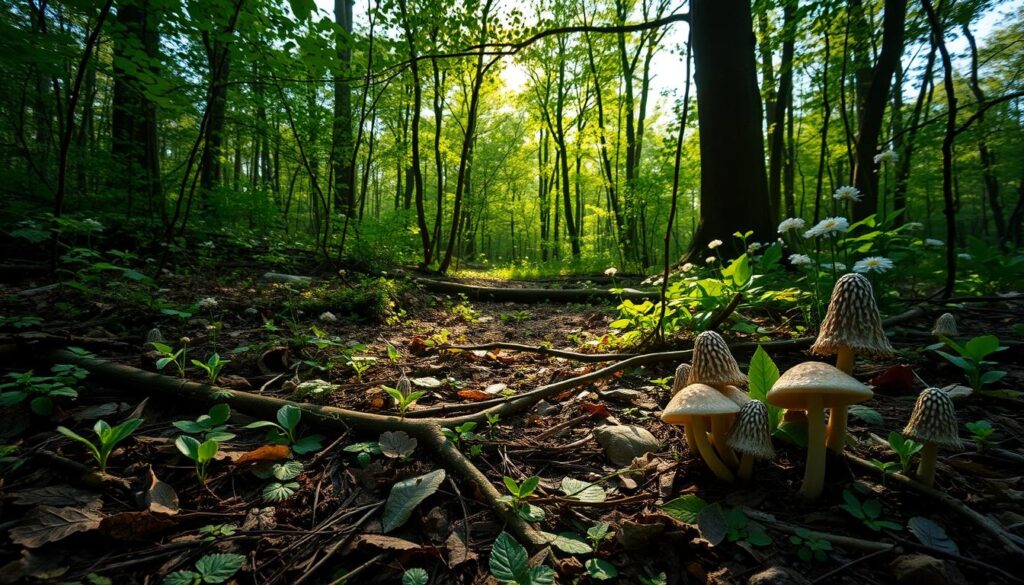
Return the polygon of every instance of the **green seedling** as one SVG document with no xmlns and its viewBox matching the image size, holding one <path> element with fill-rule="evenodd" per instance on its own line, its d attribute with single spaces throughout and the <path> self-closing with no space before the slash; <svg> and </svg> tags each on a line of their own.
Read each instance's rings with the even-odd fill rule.
<svg viewBox="0 0 1024 585">
<path fill-rule="evenodd" d="M 32 412 L 41 416 L 51 416 L 58 398 L 77 398 L 78 394 L 75 386 L 88 375 L 87 371 L 80 367 L 68 364 L 57 364 L 51 368 L 52 376 L 38 376 L 32 371 L 20 373 L 10 373 L 5 376 L 13 381 L 0 384 L 0 407 L 16 406 L 27 401 Z"/>
<path fill-rule="evenodd" d="M 906 474 L 910 467 L 911 459 L 913 456 L 922 450 L 924 445 L 904 437 L 900 434 L 894 431 L 889 433 L 888 440 L 889 444 L 893 451 L 896 452 L 900 459 L 900 466 L 902 473 Z"/>
<path fill-rule="evenodd" d="M 221 358 L 218 353 L 213 353 L 205 363 L 199 360 L 194 359 L 190 360 L 192 364 L 200 368 L 206 372 L 208 381 L 210 385 L 216 384 L 217 379 L 223 369 L 231 360 Z"/>
<path fill-rule="evenodd" d="M 532 496 L 539 484 L 540 477 L 536 476 L 529 477 L 520 484 L 510 477 L 504 476 L 503 481 L 510 495 L 501 496 L 498 500 L 511 505 L 518 515 L 529 522 L 537 522 L 545 519 L 545 511 L 541 508 L 528 503 L 528 498 Z"/>
<path fill-rule="evenodd" d="M 162 355 L 155 363 L 157 370 L 162 370 L 169 365 L 173 365 L 177 372 L 178 377 L 184 378 L 186 369 L 187 359 L 187 347 L 190 340 L 186 337 L 182 337 L 180 341 L 182 347 L 175 351 L 172 347 L 166 344 L 157 342 L 150 342 L 154 349 Z"/>
<path fill-rule="evenodd" d="M 983 449 L 991 445 L 992 441 L 991 437 L 995 430 L 989 421 L 985 420 L 966 423 L 965 426 L 972 435 L 972 439 L 976 444 L 979 450 Z"/>
<path fill-rule="evenodd" d="M 950 339 L 943 337 L 943 344 L 930 346 L 938 354 L 964 371 L 969 384 L 973 390 L 979 391 L 986 385 L 994 383 L 1006 376 L 1007 372 L 996 370 L 984 372 L 984 368 L 998 363 L 986 359 L 989 355 L 1006 350 L 1007 346 L 1000 346 L 998 337 L 991 335 L 986 335 L 973 338 L 961 345 Z M 944 345 L 956 351 L 959 355 L 954 355 L 938 349 Z"/>
<path fill-rule="evenodd" d="M 213 440 L 221 443 L 233 439 L 236 435 L 227 431 L 228 427 L 226 423 L 229 419 L 231 412 L 228 404 L 217 404 L 210 408 L 208 414 L 201 415 L 193 421 L 183 420 L 172 423 L 178 429 L 188 434 L 199 435 L 205 440 Z"/>
<path fill-rule="evenodd" d="M 276 415 L 277 422 L 269 421 L 256 421 L 245 426 L 246 429 L 268 428 L 267 441 L 274 444 L 289 444 L 293 452 L 297 454 L 304 454 L 320 450 L 322 446 L 323 435 L 311 435 L 299 438 L 298 427 L 301 417 L 302 411 L 294 405 L 287 404 L 279 409 Z"/>
<path fill-rule="evenodd" d="M 730 508 L 724 514 L 727 525 L 727 539 L 731 542 L 737 542 L 742 541 L 754 546 L 768 546 L 772 544 L 772 539 L 764 530 L 761 526 L 751 523 L 745 513 L 740 508 Z"/>
<path fill-rule="evenodd" d="M 422 568 L 412 568 L 405 570 L 402 576 L 402 585 L 427 585 L 430 579 L 428 573 Z"/>
<path fill-rule="evenodd" d="M 188 435 L 182 435 L 175 441 L 175 445 L 181 453 L 194 462 L 197 477 L 202 484 L 206 483 L 208 466 L 219 449 L 219 445 L 217 441 L 211 440 L 206 440 L 201 443 L 193 437 Z"/>
<path fill-rule="evenodd" d="M 14 472 L 26 462 L 26 459 L 15 455 L 19 449 L 16 445 L 0 445 L 0 470 L 4 473 Z"/>
<path fill-rule="evenodd" d="M 210 554 L 202 557 L 195 563 L 195 570 L 188 570 L 176 571 L 167 575 L 163 581 L 163 585 L 199 585 L 224 583 L 232 578 L 242 566 L 246 558 L 243 554 Z"/>
<path fill-rule="evenodd" d="M 370 464 L 374 455 L 380 455 L 382 451 L 378 442 L 361 442 L 346 446 L 343 451 L 356 454 L 356 459 L 361 467 L 365 467 Z"/>
<path fill-rule="evenodd" d="M 468 421 L 453 428 L 455 429 L 442 428 L 442 431 L 446 438 L 457 448 L 461 448 L 463 442 L 470 442 L 475 440 L 479 437 L 475 432 L 475 428 L 478 426 L 477 422 Z"/>
<path fill-rule="evenodd" d="M 403 374 L 396 385 L 396 389 L 386 386 L 382 386 L 385 391 L 393 398 L 400 413 L 400 418 L 404 419 L 408 411 L 416 401 L 425 395 L 427 391 L 412 391 L 411 384 L 406 376 Z"/>
<path fill-rule="evenodd" d="M 237 526 L 230 524 L 219 524 L 217 525 L 206 525 L 200 528 L 199 531 L 202 542 L 212 542 L 222 538 L 233 536 L 237 531 Z"/>
<path fill-rule="evenodd" d="M 823 562 L 827 560 L 828 554 L 832 549 L 831 542 L 814 536 L 814 534 L 807 530 L 802 528 L 797 528 L 794 535 L 791 535 L 789 539 L 791 543 L 799 547 L 797 553 L 798 557 L 802 560 L 806 562 L 813 560 L 819 562 Z"/>
<path fill-rule="evenodd" d="M 901 528 L 900 524 L 887 520 L 881 518 L 882 506 L 878 500 L 867 500 L 862 503 L 853 493 L 848 490 L 843 490 L 843 497 L 845 502 L 841 507 L 854 517 L 861 521 L 867 527 L 873 531 L 878 532 L 884 529 L 897 530 Z"/>
<path fill-rule="evenodd" d="M 555 581 L 555 572 L 546 565 L 540 565 L 530 568 L 527 550 L 506 532 L 502 532 L 496 540 L 492 548 L 489 560 L 489 567 L 491 575 L 501 583 L 517 585 L 553 585 Z"/>
<path fill-rule="evenodd" d="M 99 444 L 95 445 L 87 439 L 62 426 L 57 427 L 57 431 L 67 437 L 85 445 L 98 463 L 100 472 L 106 473 L 108 459 L 115 446 L 128 437 L 137 429 L 142 422 L 141 418 L 131 418 L 114 427 L 102 420 L 96 422 L 93 429 L 99 440 Z"/>
<path fill-rule="evenodd" d="M 587 530 L 587 538 L 590 542 L 595 555 L 595 557 L 587 560 L 585 566 L 591 578 L 595 580 L 607 580 L 616 578 L 618 574 L 616 567 L 609 562 L 603 559 L 597 558 L 596 555 L 600 545 L 603 541 L 614 537 L 614 533 L 609 531 L 609 523 L 599 522 Z"/>
</svg>

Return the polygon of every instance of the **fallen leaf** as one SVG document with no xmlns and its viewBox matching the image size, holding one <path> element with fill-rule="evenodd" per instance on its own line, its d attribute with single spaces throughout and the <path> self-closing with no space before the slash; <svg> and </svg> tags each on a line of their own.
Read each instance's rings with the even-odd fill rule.
<svg viewBox="0 0 1024 585">
<path fill-rule="evenodd" d="M 64 507 L 40 506 L 30 511 L 26 516 L 21 525 L 11 529 L 9 535 L 12 541 L 29 548 L 37 548 L 45 544 L 58 541 L 75 533 L 92 530 L 99 527 L 103 517 L 99 510 L 100 500 L 96 500 L 94 506 L 72 507 Z"/>
<path fill-rule="evenodd" d="M 421 354 L 427 350 L 427 346 L 424 338 L 420 336 L 413 336 L 408 344 L 408 348 L 411 353 L 416 354 Z"/>
<path fill-rule="evenodd" d="M 156 535 L 175 527 L 176 523 L 169 518 L 146 511 L 137 511 L 133 512 L 122 512 L 103 518 L 99 527 L 100 533 L 119 540 L 147 540 Z"/>
<path fill-rule="evenodd" d="M 946 392 L 951 399 L 955 400 L 970 397 L 973 393 L 973 389 L 967 386 L 953 383 L 940 389 Z"/>
<path fill-rule="evenodd" d="M 43 505 L 57 507 L 72 506 L 77 507 L 81 506 L 99 508 L 99 498 L 95 493 L 83 490 L 66 485 L 57 485 L 17 492 L 13 494 L 15 503 L 26 506 L 33 505 Z"/>
<path fill-rule="evenodd" d="M 462 390 L 456 393 L 461 398 L 472 401 L 478 401 L 490 399 L 493 397 L 485 392 L 478 390 Z"/>
<path fill-rule="evenodd" d="M 55 579 L 65 574 L 69 568 L 66 563 L 67 557 L 66 553 L 55 551 L 47 552 L 22 549 L 21 558 L 0 566 L 0 585 L 5 585 L 23 582 L 28 576 L 45 581 Z"/>
<path fill-rule="evenodd" d="M 891 367 L 881 373 L 870 380 L 870 384 L 877 390 L 883 390 L 900 393 L 905 392 L 910 392 L 914 389 L 915 379 L 912 366 L 900 364 Z"/>
<path fill-rule="evenodd" d="M 250 462 L 271 461 L 280 461 L 288 459 L 291 453 L 290 448 L 286 445 L 264 445 L 256 449 L 243 454 L 233 462 L 237 465 Z"/>
<path fill-rule="evenodd" d="M 105 418 L 124 410 L 126 410 L 131 407 L 126 403 L 110 402 L 77 410 L 70 416 L 77 421 L 85 421 Z"/>
<path fill-rule="evenodd" d="M 609 418 L 611 414 L 607 406 L 601 403 L 595 403 L 581 402 L 580 407 L 593 416 L 604 418 Z"/>
<path fill-rule="evenodd" d="M 484 390 L 484 392 L 489 395 L 495 395 L 499 394 L 507 388 L 508 388 L 508 385 L 503 383 L 497 383 L 487 386 Z"/>
<path fill-rule="evenodd" d="M 434 388 L 438 388 L 442 386 L 442 382 L 436 378 L 432 377 L 420 377 L 416 378 L 413 378 L 410 380 L 412 384 L 418 387 L 431 389 Z"/>
<path fill-rule="evenodd" d="M 229 375 L 221 375 L 217 380 L 218 386 L 238 390 L 250 390 L 252 387 L 248 379 L 238 375 Z"/>
<path fill-rule="evenodd" d="M 355 540 L 355 545 L 358 546 L 364 544 L 383 550 L 410 551 L 423 549 L 422 546 L 414 542 L 400 538 L 377 534 L 361 534 Z"/>
<path fill-rule="evenodd" d="M 145 503 L 149 511 L 169 515 L 176 515 L 179 511 L 179 501 L 178 496 L 173 487 L 169 484 L 160 480 L 150 466 L 148 469 L 149 473 L 149 485 L 146 491 L 144 498 Z"/>
<path fill-rule="evenodd" d="M 254 508 L 248 511 L 246 517 L 243 522 L 241 528 L 242 531 L 262 530 L 272 530 L 277 527 L 276 516 L 276 509 L 272 507 Z"/>
<path fill-rule="evenodd" d="M 450 565 L 454 567 L 473 560 L 477 558 L 477 554 L 468 548 L 458 531 L 453 531 L 449 536 L 445 544 L 448 551 L 448 560 Z"/>
</svg>

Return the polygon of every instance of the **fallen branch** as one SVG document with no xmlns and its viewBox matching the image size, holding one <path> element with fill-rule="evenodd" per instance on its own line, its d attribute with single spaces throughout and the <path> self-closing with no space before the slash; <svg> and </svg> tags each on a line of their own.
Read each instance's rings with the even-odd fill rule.
<svg viewBox="0 0 1024 585">
<path fill-rule="evenodd" d="M 505 350 L 532 353 L 554 357 L 558 357 L 581 362 L 599 362 L 626 359 L 638 355 L 633 353 L 614 353 L 592 354 L 582 353 L 565 350 L 560 350 L 543 346 L 534 346 L 522 344 L 503 342 L 493 342 L 476 345 L 444 345 L 437 349 L 441 350 L 476 351 Z"/>
<path fill-rule="evenodd" d="M 625 299 L 640 301 L 658 298 L 658 292 L 648 292 L 632 289 L 623 289 L 619 292 L 605 289 L 556 289 L 488 287 L 422 278 L 414 278 L 416 283 L 433 292 L 449 294 L 464 294 L 469 300 L 506 302 L 537 303 L 546 301 L 568 303 L 590 303 L 597 301 L 620 302 Z"/>
</svg>

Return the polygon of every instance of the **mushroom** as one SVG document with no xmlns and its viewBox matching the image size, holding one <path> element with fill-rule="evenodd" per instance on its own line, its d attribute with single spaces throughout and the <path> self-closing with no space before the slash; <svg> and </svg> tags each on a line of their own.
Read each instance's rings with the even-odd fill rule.
<svg viewBox="0 0 1024 585">
<path fill-rule="evenodd" d="M 687 384 L 705 384 L 721 391 L 728 386 L 733 386 L 746 383 L 747 378 L 741 371 L 726 342 L 716 331 L 705 331 L 698 335 L 694 342 L 690 374 L 687 380 Z M 732 421 L 722 417 L 712 420 L 712 442 L 726 464 L 734 467 L 739 465 L 739 461 L 735 454 L 727 444 L 727 437 Z"/>
<path fill-rule="evenodd" d="M 732 385 L 719 388 L 719 391 L 728 398 L 737 404 L 741 408 L 753 400 L 749 396 L 747 393 Z"/>
<path fill-rule="evenodd" d="M 716 419 L 729 419 L 741 409 L 734 402 L 712 387 L 704 384 L 690 384 L 672 398 L 661 415 L 663 422 L 674 425 L 683 425 L 686 429 L 687 439 L 691 447 L 696 446 L 697 450 L 707 465 L 719 478 L 730 482 L 734 481 L 733 473 L 717 455 L 708 440 L 704 417 L 711 417 L 713 426 Z"/>
<path fill-rule="evenodd" d="M 954 403 L 947 393 L 937 388 L 925 388 L 918 397 L 909 421 L 901 434 L 906 437 L 923 443 L 917 474 L 917 480 L 931 487 L 934 483 L 935 467 L 938 447 L 960 451 L 963 447 L 958 434 Z"/>
<path fill-rule="evenodd" d="M 837 355 L 836 367 L 848 374 L 852 374 L 855 357 L 859 353 L 883 356 L 891 355 L 894 350 L 885 336 L 870 280 L 860 274 L 850 273 L 839 278 L 834 287 L 826 315 L 821 325 L 818 337 L 810 350 L 817 355 Z M 840 454 L 844 448 L 847 423 L 847 405 L 841 405 L 832 409 L 829 417 L 827 446 Z"/>
<path fill-rule="evenodd" d="M 792 410 L 804 410 L 807 415 L 807 459 L 801 493 L 812 500 L 819 497 L 823 489 L 826 457 L 824 426 L 824 407 L 835 409 L 870 398 L 872 394 L 870 389 L 838 368 L 822 362 L 803 362 L 786 371 L 775 383 L 766 396 L 767 403 Z"/>
<path fill-rule="evenodd" d="M 741 480 L 747 481 L 751 478 L 754 459 L 774 459 L 775 453 L 771 439 L 771 431 L 769 425 L 769 413 L 765 404 L 760 401 L 748 398 L 746 402 L 741 408 L 728 441 L 729 446 L 742 454 L 738 475 Z"/>
<path fill-rule="evenodd" d="M 687 385 L 687 381 L 692 367 L 686 363 L 682 363 L 676 368 L 674 376 L 671 394 L 674 396 Z"/>
<path fill-rule="evenodd" d="M 957 323 L 955 317 L 950 313 L 945 313 L 940 316 L 937 319 L 932 330 L 932 334 L 940 338 L 951 338 L 958 335 Z"/>
</svg>

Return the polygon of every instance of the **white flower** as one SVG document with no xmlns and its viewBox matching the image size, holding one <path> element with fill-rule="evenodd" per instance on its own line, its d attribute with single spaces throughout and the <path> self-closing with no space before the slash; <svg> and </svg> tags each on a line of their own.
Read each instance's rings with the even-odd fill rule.
<svg viewBox="0 0 1024 585">
<path fill-rule="evenodd" d="M 877 272 L 881 273 L 893 268 L 894 265 L 892 261 L 884 257 L 874 256 L 876 257 L 868 257 L 858 261 L 853 265 L 853 271 L 858 273 Z"/>
<path fill-rule="evenodd" d="M 617 273 L 618 272 L 617 268 L 613 267 L 608 267 L 604 272 L 604 276 L 614 277 Z"/>
<path fill-rule="evenodd" d="M 323 322 L 336 322 L 338 319 L 333 313 L 325 311 L 320 315 L 318 319 Z"/>
<path fill-rule="evenodd" d="M 197 306 L 202 309 L 210 308 L 214 308 L 218 306 L 218 302 L 215 298 L 211 297 L 207 297 L 202 299 L 197 302 Z"/>
<path fill-rule="evenodd" d="M 860 202 L 862 195 L 858 189 L 852 186 L 841 186 L 833 193 L 833 198 L 840 201 Z"/>
<path fill-rule="evenodd" d="M 723 244 L 722 240 L 719 239 L 715 239 L 708 243 L 708 248 L 713 250 L 719 247 Z"/>
<path fill-rule="evenodd" d="M 664 282 L 664 281 L 663 277 L 657 277 L 652 283 L 653 286 L 661 286 Z"/>
<path fill-rule="evenodd" d="M 894 163 L 899 159 L 897 154 L 894 150 L 890 149 L 877 154 L 874 158 L 874 164 L 890 163 Z"/>
<path fill-rule="evenodd" d="M 926 238 L 924 241 L 924 245 L 930 247 L 942 247 L 945 245 L 942 240 L 930 238 Z"/>
<path fill-rule="evenodd" d="M 912 231 L 917 231 L 923 229 L 923 224 L 919 222 L 909 222 L 905 224 L 905 229 Z"/>
<path fill-rule="evenodd" d="M 209 249 L 213 249 L 214 245 L 213 241 L 207 241 L 200 244 L 199 243 L 199 247 Z"/>
<path fill-rule="evenodd" d="M 705 260 L 705 261 L 707 264 L 711 264 L 715 262 L 718 259 L 714 256 L 708 256 Z"/>
<path fill-rule="evenodd" d="M 973 256 L 971 254 L 967 253 L 961 253 L 957 255 L 957 257 L 962 260 L 969 261 L 973 260 Z"/>
<path fill-rule="evenodd" d="M 691 263 L 687 262 L 682 265 L 681 270 L 683 273 L 687 273 L 691 271 L 695 268 L 695 265 Z"/>
<path fill-rule="evenodd" d="M 834 270 L 842 272 L 846 270 L 846 265 L 839 262 L 833 263 L 821 263 L 821 268 L 828 270 Z"/>
<path fill-rule="evenodd" d="M 93 231 L 97 232 L 105 230 L 103 224 L 96 220 L 91 218 L 89 218 L 82 221 L 82 224 L 87 227 L 89 231 Z"/>
<path fill-rule="evenodd" d="M 807 265 L 812 262 L 811 258 L 807 255 L 803 254 L 791 254 L 789 257 L 789 262 L 793 265 L 799 266 L 800 265 Z"/>
<path fill-rule="evenodd" d="M 763 246 L 762 244 L 757 242 L 753 242 L 748 246 L 747 251 L 748 253 L 752 254 L 761 249 Z"/>
<path fill-rule="evenodd" d="M 780 223 L 777 230 L 779 234 L 792 230 L 804 229 L 805 225 L 805 220 L 801 218 L 787 218 Z"/>
<path fill-rule="evenodd" d="M 824 219 L 803 234 L 805 238 L 819 237 L 826 235 L 833 235 L 839 233 L 845 233 L 849 227 L 849 223 L 847 219 L 843 217 L 830 217 Z"/>
</svg>

